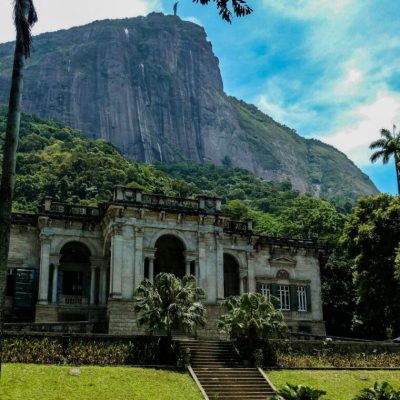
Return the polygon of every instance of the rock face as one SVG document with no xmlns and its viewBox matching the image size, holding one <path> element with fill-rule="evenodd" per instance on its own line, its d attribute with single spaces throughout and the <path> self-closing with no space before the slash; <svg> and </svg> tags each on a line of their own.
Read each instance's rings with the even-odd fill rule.
<svg viewBox="0 0 400 400">
<path fill-rule="evenodd" d="M 290 179 L 296 189 L 327 197 L 342 193 L 354 198 L 360 195 L 377 193 L 376 189 L 368 177 L 340 152 L 320 142 L 302 138 L 290 129 L 277 123 L 254 107 L 228 96 L 224 92 L 217 59 L 203 29 L 192 23 L 182 21 L 176 17 L 153 13 L 148 16 L 131 19 L 98 21 L 84 26 L 37 36 L 34 41 L 34 50 L 26 71 L 24 91 L 24 111 L 61 121 L 86 133 L 89 137 L 106 139 L 114 144 L 127 156 L 145 162 L 161 161 L 168 162 L 188 159 L 198 162 L 212 162 L 220 165 L 223 160 L 249 170 L 269 180 L 279 181 Z M 13 43 L 0 45 L 0 102 L 7 102 L 12 62 Z"/>
</svg>

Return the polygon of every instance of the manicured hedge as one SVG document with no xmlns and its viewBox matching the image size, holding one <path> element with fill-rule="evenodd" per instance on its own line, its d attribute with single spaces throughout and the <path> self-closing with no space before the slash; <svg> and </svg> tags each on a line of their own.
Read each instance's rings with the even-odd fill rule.
<svg viewBox="0 0 400 400">
<path fill-rule="evenodd" d="M 400 368 L 400 345 L 382 342 L 345 342 L 323 341 L 300 341 L 278 340 L 273 340 L 261 343 L 263 350 L 265 366 L 278 366 L 284 368 L 298 367 L 299 368 L 308 368 L 312 367 L 319 368 L 329 367 L 340 368 Z"/>
<path fill-rule="evenodd" d="M 47 337 L 15 336 L 5 338 L 3 344 L 3 362 L 10 363 L 60 364 L 85 365 L 168 365 L 166 364 L 176 365 L 176 359 L 170 360 L 165 359 L 165 349 L 166 343 L 164 337 L 153 337 L 145 336 L 128 339 L 87 338 L 61 337 Z"/>
</svg>

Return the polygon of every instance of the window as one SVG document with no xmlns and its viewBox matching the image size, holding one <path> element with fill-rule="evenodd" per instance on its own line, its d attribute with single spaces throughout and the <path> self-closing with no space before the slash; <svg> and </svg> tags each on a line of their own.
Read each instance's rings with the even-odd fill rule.
<svg viewBox="0 0 400 400">
<path fill-rule="evenodd" d="M 265 296 L 269 298 L 271 297 L 271 289 L 269 284 L 265 283 L 260 283 L 260 293 Z"/>
<path fill-rule="evenodd" d="M 298 311 L 307 311 L 307 300 L 306 287 L 302 286 L 299 286 L 298 288 L 297 286 L 298 305 Z"/>
<path fill-rule="evenodd" d="M 290 309 L 290 291 L 289 286 L 285 285 L 279 285 L 278 289 L 278 293 L 280 302 L 280 309 L 283 310 L 289 311 Z"/>
</svg>

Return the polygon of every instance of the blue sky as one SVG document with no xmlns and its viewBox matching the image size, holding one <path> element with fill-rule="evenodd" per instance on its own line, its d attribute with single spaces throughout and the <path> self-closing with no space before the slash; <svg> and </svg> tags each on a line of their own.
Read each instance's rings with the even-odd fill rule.
<svg viewBox="0 0 400 400">
<path fill-rule="evenodd" d="M 178 13 L 181 17 L 203 25 L 219 59 L 226 92 L 254 104 L 278 121 L 296 129 L 298 133 L 306 137 L 314 137 L 333 145 L 342 151 L 370 176 L 380 190 L 394 193 L 396 189 L 394 164 L 383 166 L 380 162 L 374 165 L 369 162 L 369 143 L 377 138 L 382 127 L 391 129 L 393 124 L 400 126 L 400 69 L 398 59 L 400 55 L 400 1 L 393 0 L 247 0 L 254 9 L 253 15 L 235 20 L 232 25 L 222 22 L 213 5 L 206 7 L 193 4 L 191 0 L 180 0 Z M 172 12 L 174 0 L 71 0 L 34 0 L 39 12 L 40 21 L 33 33 L 39 33 L 73 26 L 108 17 L 115 18 L 142 15 L 152 11 Z M 14 34 L 9 12 L 0 12 L 0 42 L 11 40 Z M 10 7 L 10 0 L 0 0 L 0 11 Z"/>
</svg>

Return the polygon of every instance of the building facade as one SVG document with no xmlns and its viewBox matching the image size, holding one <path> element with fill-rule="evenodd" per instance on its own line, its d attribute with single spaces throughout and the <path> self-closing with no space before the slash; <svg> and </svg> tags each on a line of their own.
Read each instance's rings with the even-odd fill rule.
<svg viewBox="0 0 400 400">
<path fill-rule="evenodd" d="M 317 334 L 325 334 L 322 311 L 319 260 L 320 249 L 315 241 L 276 238 L 254 235 L 251 229 L 251 222 L 235 222 L 222 213 L 219 199 L 204 197 L 193 199 L 175 198 L 143 193 L 139 190 L 119 186 L 114 189 L 113 200 L 91 207 L 54 202 L 50 197 L 45 199 L 37 214 L 14 214 L 11 239 L 7 285 L 7 319 L 13 321 L 33 319 L 37 322 L 90 321 L 105 323 L 110 334 L 137 334 L 144 331 L 137 324 L 134 309 L 134 293 L 139 284 L 146 278 L 152 281 L 159 272 L 170 272 L 180 277 L 193 274 L 208 296 L 204 300 L 208 313 L 208 324 L 200 335 L 211 337 L 218 336 L 217 321 L 221 311 L 221 303 L 224 298 L 246 292 L 256 292 L 277 297 L 290 329 L 296 331 Z"/>
</svg>

